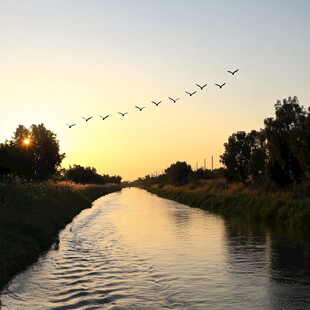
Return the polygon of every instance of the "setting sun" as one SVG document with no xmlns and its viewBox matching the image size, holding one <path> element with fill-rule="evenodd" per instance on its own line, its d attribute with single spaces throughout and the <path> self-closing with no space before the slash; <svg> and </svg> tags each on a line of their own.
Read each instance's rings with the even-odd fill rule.
<svg viewBox="0 0 310 310">
<path fill-rule="evenodd" d="M 29 138 L 26 138 L 23 140 L 23 144 L 27 146 L 30 144 L 30 139 Z"/>
</svg>

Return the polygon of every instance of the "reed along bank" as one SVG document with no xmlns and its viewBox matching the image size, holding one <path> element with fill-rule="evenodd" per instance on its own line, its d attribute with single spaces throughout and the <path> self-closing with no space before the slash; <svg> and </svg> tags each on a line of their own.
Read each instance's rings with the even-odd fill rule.
<svg viewBox="0 0 310 310">
<path fill-rule="evenodd" d="M 297 190 L 275 191 L 266 191 L 266 189 L 252 189 L 240 183 L 234 183 L 230 184 L 224 180 L 219 179 L 217 180 L 208 180 L 180 186 L 164 185 L 155 185 L 144 187 L 146 190 L 161 197 L 173 200 L 193 207 L 197 207 L 211 212 L 225 216 L 239 218 L 246 218 L 257 221 L 262 221 L 274 226 L 285 226 L 302 230 L 309 234 L 310 230 L 309 224 L 310 222 L 310 198 L 303 195 L 298 195 Z"/>
<path fill-rule="evenodd" d="M 23 182 L 19 180 L 12 180 L 10 181 L 0 182 L 0 289 L 17 273 L 23 270 L 38 259 L 39 255 L 44 253 L 53 245 L 57 247 L 59 231 L 72 221 L 73 218 L 84 209 L 91 207 L 93 201 L 98 198 L 109 193 L 120 190 L 120 186 L 115 184 L 99 185 L 80 185 L 69 182 L 60 182 L 56 183 L 50 182 L 39 183 Z"/>
</svg>

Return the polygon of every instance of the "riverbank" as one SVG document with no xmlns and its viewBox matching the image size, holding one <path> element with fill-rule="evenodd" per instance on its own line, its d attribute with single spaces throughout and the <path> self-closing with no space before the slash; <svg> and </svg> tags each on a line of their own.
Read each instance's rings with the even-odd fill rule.
<svg viewBox="0 0 310 310">
<path fill-rule="evenodd" d="M 297 198 L 290 192 L 283 192 L 277 191 L 268 193 L 264 190 L 252 189 L 248 188 L 241 184 L 229 184 L 223 180 L 208 180 L 203 182 L 181 186 L 173 186 L 169 185 L 163 186 L 154 185 L 149 187 L 145 187 L 146 190 L 161 197 L 170 199 L 193 207 L 197 207 L 220 215 L 239 218 L 247 218 L 259 221 L 263 221 L 273 225 L 280 225 L 305 230 L 309 230 L 310 214 L 310 199 L 306 197 L 304 198 Z"/>
<path fill-rule="evenodd" d="M 39 183 L 30 183 L 14 180 L 11 182 L 0 182 L 0 285 L 0 289 L 17 273 L 21 271 L 38 259 L 39 255 L 48 250 L 54 243 L 57 247 L 58 232 L 62 229 L 79 213 L 84 209 L 91 207 L 92 201 L 102 196 L 112 192 L 120 190 L 120 186 L 111 184 L 109 185 L 79 185 L 68 182 L 51 183 L 53 182 Z"/>
</svg>

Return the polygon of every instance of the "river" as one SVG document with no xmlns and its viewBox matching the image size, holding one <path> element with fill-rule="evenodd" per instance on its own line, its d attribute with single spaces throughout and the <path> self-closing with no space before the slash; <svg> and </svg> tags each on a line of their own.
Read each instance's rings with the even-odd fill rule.
<svg viewBox="0 0 310 310">
<path fill-rule="evenodd" d="M 16 276 L 4 289 L 0 294 L 3 309 L 15 310 L 76 309 L 139 309 L 143 310 L 178 309 L 239 309 L 310 309 L 310 249 L 309 242 L 296 233 L 273 230 L 265 226 L 238 221 L 227 220 L 202 210 L 193 208 L 168 200 L 160 198 L 141 189 L 131 188 L 102 197 L 94 202 L 92 207 L 81 212 L 60 234 L 59 246 L 52 249 L 25 271 Z"/>
</svg>

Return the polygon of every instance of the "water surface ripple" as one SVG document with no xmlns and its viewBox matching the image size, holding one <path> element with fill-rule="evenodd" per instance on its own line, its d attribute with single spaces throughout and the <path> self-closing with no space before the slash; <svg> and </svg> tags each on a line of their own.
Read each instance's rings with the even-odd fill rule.
<svg viewBox="0 0 310 310">
<path fill-rule="evenodd" d="M 92 208 L 83 211 L 60 234 L 59 250 L 51 250 L 26 271 L 16 276 L 13 280 L 1 293 L 2 309 L 60 310 L 69 309 L 157 309 L 291 309 L 310 309 L 310 299 L 309 242 L 295 235 L 272 231 L 266 227 L 246 224 L 236 221 L 229 221 L 201 210 L 192 208 L 158 197 L 140 189 L 132 188 L 105 196 L 95 201 Z"/>
</svg>

